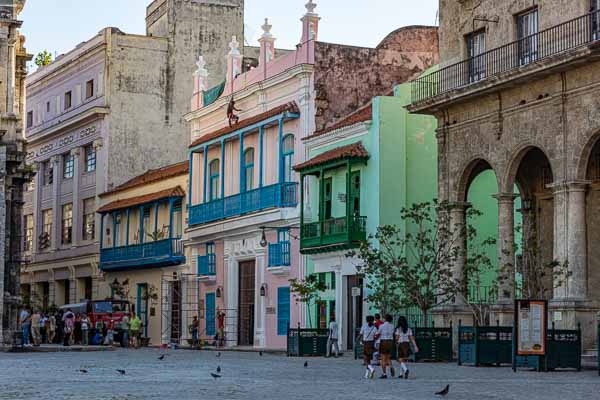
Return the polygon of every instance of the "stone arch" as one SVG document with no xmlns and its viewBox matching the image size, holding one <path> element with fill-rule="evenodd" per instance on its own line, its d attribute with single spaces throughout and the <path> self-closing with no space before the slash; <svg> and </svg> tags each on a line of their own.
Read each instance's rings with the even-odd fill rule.
<svg viewBox="0 0 600 400">
<path fill-rule="evenodd" d="M 492 170 L 496 178 L 499 187 L 500 183 L 498 180 L 498 175 L 495 169 L 487 159 L 483 157 L 475 157 L 466 163 L 464 167 L 461 169 L 462 173 L 456 192 L 457 198 L 456 200 L 460 202 L 466 202 L 470 186 L 474 179 L 482 172 L 488 170 Z"/>
<path fill-rule="evenodd" d="M 549 178 L 546 176 L 545 184 L 553 183 L 555 174 L 555 168 L 553 168 L 551 161 L 543 147 L 535 144 L 525 144 L 518 147 L 514 152 L 503 175 L 502 181 L 499 187 L 505 193 L 513 193 L 515 185 L 518 187 L 521 194 L 525 195 L 527 191 L 526 185 L 519 181 L 518 176 L 519 170 L 522 165 L 524 160 L 533 153 L 543 157 L 547 163 L 549 170 Z"/>
<path fill-rule="evenodd" d="M 591 136 L 583 147 L 578 156 L 576 167 L 576 179 L 581 181 L 586 180 L 600 180 L 600 160 L 594 160 L 594 153 L 600 154 L 600 131 L 597 131 Z M 594 163 L 594 162 L 598 163 L 598 174 L 595 176 L 589 176 L 590 163 Z"/>
</svg>

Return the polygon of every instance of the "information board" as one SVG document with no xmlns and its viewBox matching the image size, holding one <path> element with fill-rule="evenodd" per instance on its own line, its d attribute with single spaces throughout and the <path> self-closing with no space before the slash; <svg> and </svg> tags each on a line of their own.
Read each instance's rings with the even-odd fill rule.
<svg viewBox="0 0 600 400">
<path fill-rule="evenodd" d="M 545 355 L 546 351 L 547 323 L 547 301 L 543 300 L 516 300 L 515 309 L 515 330 L 517 343 L 516 348 L 517 355 Z"/>
</svg>

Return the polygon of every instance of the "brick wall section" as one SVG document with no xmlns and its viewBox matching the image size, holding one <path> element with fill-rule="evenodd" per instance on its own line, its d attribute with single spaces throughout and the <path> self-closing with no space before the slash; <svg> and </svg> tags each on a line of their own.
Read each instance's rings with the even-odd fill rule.
<svg viewBox="0 0 600 400">
<path fill-rule="evenodd" d="M 364 48 L 320 42 L 316 42 L 315 51 L 316 126 L 316 131 L 323 129 L 327 125 L 349 114 L 370 101 L 372 97 L 385 94 L 395 85 L 411 80 L 438 62 L 438 36 L 436 27 L 412 26 L 399 29 L 391 33 L 375 48 Z"/>
</svg>

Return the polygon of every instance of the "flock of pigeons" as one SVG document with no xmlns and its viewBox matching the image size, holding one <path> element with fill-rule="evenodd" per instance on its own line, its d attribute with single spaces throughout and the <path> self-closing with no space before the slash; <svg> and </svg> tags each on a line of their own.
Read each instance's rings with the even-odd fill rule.
<svg viewBox="0 0 600 400">
<path fill-rule="evenodd" d="M 221 372 L 221 367 L 219 364 L 214 372 L 210 372 L 210 376 L 216 380 L 222 377 Z M 435 395 L 439 396 L 444 397 L 449 393 L 450 389 L 450 385 L 448 383 L 442 390 L 435 393 Z M 125 375 L 126 371 L 123 369 L 116 369 L 115 371 L 120 375 Z M 79 372 L 83 374 L 87 374 L 89 370 L 80 367 Z M 158 360 L 163 361 L 168 354 L 162 354 L 158 358 Z M 221 358 L 221 352 L 216 352 L 216 358 Z M 307 369 L 308 367 L 308 361 L 304 361 L 304 368 Z M 259 356 L 263 357 L 263 352 L 259 350 Z"/>
</svg>

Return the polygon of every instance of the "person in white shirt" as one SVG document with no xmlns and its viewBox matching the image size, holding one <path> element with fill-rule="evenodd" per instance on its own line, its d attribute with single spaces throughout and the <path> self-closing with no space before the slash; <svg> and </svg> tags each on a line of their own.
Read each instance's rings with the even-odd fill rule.
<svg viewBox="0 0 600 400">
<path fill-rule="evenodd" d="M 387 368 L 389 365 L 392 378 L 395 372 L 391 362 L 391 357 L 394 346 L 394 327 L 392 324 L 393 319 L 391 315 L 387 314 L 385 317 L 385 322 L 379 327 L 376 339 L 380 339 L 379 351 L 381 355 L 381 360 L 382 374 L 379 379 L 387 379 Z"/>
<path fill-rule="evenodd" d="M 373 316 L 366 316 L 366 322 L 361 328 L 360 333 L 358 339 L 362 340 L 363 346 L 364 364 L 366 367 L 365 378 L 372 378 L 375 370 L 371 365 L 371 361 L 375 350 L 375 337 L 378 331 L 374 324 L 374 320 L 375 320 Z"/>
<path fill-rule="evenodd" d="M 402 369 L 403 373 L 399 375 L 399 379 L 400 378 L 408 379 L 409 374 L 409 370 L 406 364 L 410 355 L 410 344 L 412 341 L 413 348 L 415 353 L 419 351 L 418 347 L 414 338 L 413 332 L 408 326 L 408 322 L 404 316 L 400 316 L 398 322 L 398 326 L 396 330 L 396 336 L 398 344 L 398 360 Z"/>
<path fill-rule="evenodd" d="M 330 357 L 332 348 L 333 346 L 335 349 L 335 357 L 337 358 L 339 354 L 338 337 L 338 325 L 333 315 L 330 320 L 329 329 L 329 334 L 327 344 L 327 357 Z"/>
</svg>

